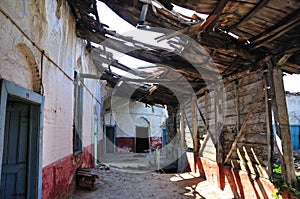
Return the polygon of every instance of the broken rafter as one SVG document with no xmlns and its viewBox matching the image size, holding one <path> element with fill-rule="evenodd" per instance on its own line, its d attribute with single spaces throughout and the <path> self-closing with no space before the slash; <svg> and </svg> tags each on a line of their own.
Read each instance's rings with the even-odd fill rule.
<svg viewBox="0 0 300 199">
<path fill-rule="evenodd" d="M 210 32 L 209 34 L 205 32 L 204 31 L 201 35 L 200 45 L 207 47 L 210 49 L 219 51 L 223 50 L 229 54 L 233 55 L 237 55 L 244 58 L 252 61 L 256 60 L 259 56 L 258 52 L 250 52 L 248 46 L 246 46 L 238 42 L 236 39 L 232 38 L 226 37 L 226 35 L 222 35 L 216 32 Z"/>
<path fill-rule="evenodd" d="M 211 22 L 207 25 L 207 29 L 206 27 L 203 28 L 208 30 L 206 31 L 212 31 L 221 14 L 223 9 L 224 9 L 226 5 L 229 1 L 230 0 L 222 0 L 218 1 L 218 2 L 213 10 L 208 17 L 207 20 Z"/>
<path fill-rule="evenodd" d="M 171 33 L 161 37 L 161 38 L 158 39 L 158 42 L 169 39 L 181 34 L 186 34 L 193 38 L 195 35 L 199 34 L 204 31 L 209 24 L 215 19 L 216 15 L 215 15 L 211 17 L 202 22 L 198 23 L 193 25 Z"/>
<path fill-rule="evenodd" d="M 105 47 L 110 48 L 138 59 L 143 60 L 147 62 L 162 64 L 169 66 L 170 68 L 177 69 L 184 69 L 186 74 L 187 73 L 192 75 L 195 77 L 201 78 L 205 80 L 211 81 L 215 79 L 215 77 L 218 73 L 218 71 L 212 71 L 209 64 L 195 63 L 190 63 L 195 60 L 190 60 L 191 62 L 190 62 L 182 57 L 178 55 L 174 54 L 174 56 L 168 57 L 161 57 L 159 52 L 138 48 L 138 49 L 135 48 L 130 46 L 123 42 L 111 39 L 106 42 L 102 43 Z M 206 61 L 208 57 L 206 55 L 204 62 Z M 194 65 L 199 68 L 196 69 L 192 66 Z"/>
<path fill-rule="evenodd" d="M 111 9 L 121 17 L 126 19 L 128 22 L 134 26 L 136 26 L 140 18 L 141 11 L 143 6 L 144 2 L 142 2 L 134 0 L 120 1 L 110 0 L 106 0 L 105 2 L 108 6 Z M 145 25 L 147 25 L 147 21 L 151 21 L 155 26 L 159 27 L 162 21 L 166 24 L 166 28 L 175 29 L 186 27 L 186 25 L 181 22 L 185 19 L 174 14 L 165 8 L 164 7 L 160 8 L 156 7 L 153 4 L 152 9 L 148 9 L 147 15 L 147 19 L 145 23 Z"/>
<path fill-rule="evenodd" d="M 194 36 L 198 35 L 202 32 L 213 27 L 218 19 L 218 18 L 221 13 L 221 12 L 225 6 L 228 2 L 228 0 L 222 0 L 218 2 L 218 3 L 210 14 L 205 21 L 201 22 L 198 23 L 188 27 L 182 29 L 162 37 L 158 40 L 159 42 L 165 40 L 165 39 L 169 39 L 177 35 L 182 34 L 186 34 L 193 38 Z"/>
<path fill-rule="evenodd" d="M 112 60 L 112 61 L 100 56 L 99 54 L 93 54 L 93 61 L 94 61 L 97 68 L 99 72 L 103 72 L 108 69 L 102 66 L 102 63 L 104 63 L 110 66 L 112 66 L 119 69 L 132 74 L 135 75 L 140 76 L 144 76 L 147 74 L 144 72 L 135 70 L 124 65 L 118 62 L 118 60 Z"/>
<path fill-rule="evenodd" d="M 255 36 L 249 40 L 253 49 L 259 48 L 269 42 L 271 42 L 279 37 L 285 33 L 289 31 L 299 25 L 300 25 L 300 9 L 297 9 L 291 14 L 287 16 L 276 24 L 270 28 L 263 32 Z"/>
</svg>

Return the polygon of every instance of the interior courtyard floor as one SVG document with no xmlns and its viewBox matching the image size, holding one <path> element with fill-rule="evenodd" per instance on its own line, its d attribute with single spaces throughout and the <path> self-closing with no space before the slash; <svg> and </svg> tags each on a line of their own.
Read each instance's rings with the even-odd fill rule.
<svg viewBox="0 0 300 199">
<path fill-rule="evenodd" d="M 112 167 L 108 170 L 96 168 L 92 170 L 100 175 L 96 182 L 96 187 L 94 190 L 90 190 L 82 188 L 78 188 L 72 196 L 71 199 L 139 199 L 156 198 L 163 199 L 170 199 L 193 198 L 197 199 L 204 198 L 211 199 L 209 198 L 218 199 L 230 199 L 234 197 L 230 190 L 221 190 L 201 177 L 191 172 L 177 173 L 166 173 L 147 170 L 137 167 L 136 168 L 125 166 L 123 169 Z"/>
</svg>

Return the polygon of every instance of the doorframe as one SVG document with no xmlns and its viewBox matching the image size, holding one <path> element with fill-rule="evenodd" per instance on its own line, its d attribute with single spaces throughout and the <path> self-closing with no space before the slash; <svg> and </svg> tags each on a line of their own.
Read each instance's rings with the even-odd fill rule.
<svg viewBox="0 0 300 199">
<path fill-rule="evenodd" d="M 36 163 L 36 168 L 38 168 L 38 173 L 32 173 L 30 169 L 29 171 L 28 175 L 30 175 L 34 178 L 37 178 L 37 190 L 32 190 L 32 186 L 31 188 L 29 182 L 27 186 L 28 192 L 27 198 L 32 198 L 30 194 L 34 194 L 33 197 L 36 198 L 41 199 L 42 193 L 42 153 L 43 131 L 43 126 L 44 106 L 44 102 L 45 98 L 41 95 L 32 91 L 17 85 L 2 78 L 0 81 L 1 96 L 0 94 L 0 175 L 2 172 L 3 146 L 4 144 L 5 124 L 6 112 L 7 101 L 9 96 L 14 97 L 20 99 L 26 103 L 39 106 L 39 111 L 40 111 L 38 123 L 38 133 L 36 143 L 38 151 L 37 153 L 38 157 L 38 161 Z M 0 184 L 1 182 L 1 174 L 0 176 Z M 28 160 L 28 161 L 30 165 L 30 160 Z M 32 155 L 29 155 L 29 159 L 30 157 Z"/>
<path fill-rule="evenodd" d="M 104 136 L 102 137 L 106 138 L 104 140 L 103 149 L 103 153 L 105 154 L 109 154 L 111 153 L 107 153 L 106 150 L 106 142 L 107 138 L 106 133 L 106 127 L 110 127 L 114 128 L 114 144 L 113 142 L 114 146 L 114 150 L 113 154 L 117 153 L 116 152 L 116 141 L 117 137 L 116 130 L 116 125 L 108 125 L 104 124 Z"/>
</svg>

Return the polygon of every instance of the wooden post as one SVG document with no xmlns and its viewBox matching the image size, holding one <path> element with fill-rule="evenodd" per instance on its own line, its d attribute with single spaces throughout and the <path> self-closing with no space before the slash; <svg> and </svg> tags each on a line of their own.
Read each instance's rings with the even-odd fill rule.
<svg viewBox="0 0 300 199">
<path fill-rule="evenodd" d="M 199 155 L 202 156 L 203 156 L 203 152 L 207 142 L 211 136 L 210 137 L 209 126 L 209 116 L 208 112 L 209 114 L 208 105 L 208 101 L 209 95 L 208 97 L 208 93 L 206 90 L 205 95 L 205 114 L 206 112 L 205 119 L 206 122 L 205 125 L 206 134 L 204 139 L 201 144 L 200 150 L 199 151 Z"/>
<path fill-rule="evenodd" d="M 237 126 L 236 128 L 238 133 L 240 130 L 240 109 L 239 94 L 239 81 L 238 79 L 235 83 L 234 90 L 235 88 L 236 98 L 236 105 L 237 121 Z"/>
<path fill-rule="evenodd" d="M 225 178 L 223 167 L 223 151 L 222 140 L 223 120 L 223 109 L 224 107 L 222 106 L 224 101 L 223 96 L 224 98 L 224 90 L 223 88 L 218 86 L 214 91 L 214 105 L 215 117 L 214 115 L 215 121 L 214 120 L 215 126 L 214 132 L 215 133 L 210 136 L 214 143 L 216 148 L 216 160 L 218 167 L 218 171 L 216 172 L 217 180 L 217 184 L 218 188 L 222 189 L 224 188 Z"/>
<path fill-rule="evenodd" d="M 184 112 L 183 108 L 181 108 L 180 117 L 180 131 L 181 139 L 180 141 L 181 145 L 181 149 L 184 149 L 185 147 L 185 129 L 184 116 Z"/>
<path fill-rule="evenodd" d="M 290 128 L 288 115 L 286 103 L 285 92 L 283 82 L 283 75 L 281 67 L 273 67 L 273 64 L 270 62 L 268 62 L 269 76 L 271 84 L 270 87 L 274 95 L 272 102 L 272 108 L 275 122 L 276 132 L 281 140 L 282 148 L 282 153 L 280 156 L 281 166 L 283 179 L 286 183 L 291 184 L 296 182 L 296 178 L 295 174 L 292 145 L 290 132 Z"/>
<path fill-rule="evenodd" d="M 267 167 L 268 165 L 267 172 L 270 180 L 271 179 L 272 179 L 273 161 L 273 156 L 274 138 L 272 128 L 272 116 L 271 103 L 270 96 L 269 92 L 270 88 L 267 75 L 266 73 L 264 74 L 265 80 L 265 101 L 266 115 L 267 127 L 267 131 L 268 155 L 268 160 Z"/>
<path fill-rule="evenodd" d="M 215 128 L 214 133 L 215 134 L 211 135 L 211 138 L 215 144 L 216 148 L 216 159 L 217 163 L 222 164 L 223 162 L 223 155 L 222 138 L 223 118 L 223 105 L 222 107 L 223 102 L 223 98 L 224 90 L 220 88 L 216 88 L 214 92 L 214 98 L 215 104 L 214 102 L 215 110 Z"/>
<path fill-rule="evenodd" d="M 184 108 L 182 107 L 180 107 L 180 122 L 179 126 L 180 130 L 180 148 L 178 150 L 178 166 L 177 171 L 180 172 L 184 172 L 186 168 L 187 164 L 186 151 L 185 146 L 185 131 L 184 114 Z"/>
<path fill-rule="evenodd" d="M 192 99 L 192 123 L 193 137 L 193 141 L 194 157 L 196 158 L 198 155 L 199 148 L 198 131 L 198 125 L 197 108 L 197 104 L 196 106 L 197 101 L 197 97 L 195 95 Z"/>
<path fill-rule="evenodd" d="M 193 133 L 192 129 L 191 128 L 188 120 L 186 114 L 184 110 L 183 111 L 183 115 L 188 128 L 192 138 L 193 139 L 192 133 Z"/>
<path fill-rule="evenodd" d="M 206 118 L 206 129 L 209 129 L 209 115 L 208 102 L 209 96 L 207 90 L 205 93 L 205 110 L 206 116 L 205 114 Z"/>
</svg>

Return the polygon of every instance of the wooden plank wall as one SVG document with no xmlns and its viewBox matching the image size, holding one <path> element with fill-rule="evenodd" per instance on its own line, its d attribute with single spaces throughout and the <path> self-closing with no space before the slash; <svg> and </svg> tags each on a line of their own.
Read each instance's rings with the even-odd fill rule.
<svg viewBox="0 0 300 199">
<path fill-rule="evenodd" d="M 224 101 L 224 123 L 220 137 L 222 148 L 222 156 L 224 161 L 247 115 L 252 107 L 257 103 L 255 109 L 250 116 L 243 134 L 237 143 L 237 147 L 233 151 L 226 165 L 230 165 L 235 168 L 246 171 L 253 174 L 257 174 L 260 176 L 267 177 L 264 166 L 265 168 L 268 164 L 267 136 L 266 107 L 264 95 L 260 95 L 259 99 L 257 99 L 258 94 L 263 92 L 265 82 L 262 70 L 260 73 L 252 74 L 239 79 L 224 84 L 225 92 L 223 97 Z M 214 91 L 209 92 L 197 99 L 198 106 L 207 122 L 208 128 L 211 134 L 215 135 L 215 108 Z M 201 152 L 201 147 L 207 133 L 203 122 L 198 111 L 198 132 L 200 140 L 200 147 L 199 156 L 216 162 L 216 155 L 217 151 L 213 139 L 209 138 Z M 184 108 L 189 125 L 192 129 L 192 117 L 191 104 L 187 103 Z M 188 148 L 193 143 L 191 134 L 187 125 L 185 138 Z"/>
</svg>

